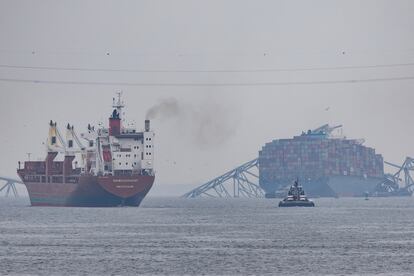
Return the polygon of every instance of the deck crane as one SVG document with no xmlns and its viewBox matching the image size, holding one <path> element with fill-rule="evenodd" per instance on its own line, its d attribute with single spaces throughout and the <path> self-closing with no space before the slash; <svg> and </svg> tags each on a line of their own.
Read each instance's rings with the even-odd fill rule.
<svg viewBox="0 0 414 276">
<path fill-rule="evenodd" d="M 66 131 L 66 141 L 63 137 L 57 126 L 57 122 L 50 121 L 49 136 L 47 142 L 47 149 L 50 151 L 54 151 L 65 154 L 70 153 L 75 154 L 73 153 L 78 153 L 82 152 L 85 148 L 78 137 L 74 129 L 74 125 L 67 124 Z M 78 149 L 73 148 L 73 142 L 77 143 Z M 59 140 L 60 145 L 57 143 L 56 138 Z"/>
<path fill-rule="evenodd" d="M 329 137 L 334 130 L 342 127 L 342 125 L 332 126 L 332 127 L 328 124 L 326 124 L 311 131 L 312 134 L 317 134 L 321 132 L 322 132 L 328 135 Z"/>
<path fill-rule="evenodd" d="M 334 130 L 341 128 L 342 128 L 343 125 L 330 126 L 329 124 L 325 124 L 311 131 L 312 134 L 318 134 L 322 133 L 326 135 L 331 138 L 336 138 L 343 139 L 347 138 L 341 133 L 338 137 L 337 135 L 333 136 L 332 134 Z M 361 145 L 365 143 L 365 139 L 361 138 L 359 139 L 354 139 L 355 142 Z"/>
</svg>

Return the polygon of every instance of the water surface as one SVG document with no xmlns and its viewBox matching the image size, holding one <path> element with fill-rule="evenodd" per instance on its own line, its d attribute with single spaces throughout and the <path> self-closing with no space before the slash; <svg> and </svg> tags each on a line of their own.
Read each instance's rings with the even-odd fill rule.
<svg viewBox="0 0 414 276">
<path fill-rule="evenodd" d="M 391 275 L 409 275 L 414 272 L 414 198 L 372 198 L 366 201 L 361 198 L 316 199 L 317 208 L 277 208 L 277 200 L 249 199 L 220 200 L 214 199 L 146 198 L 140 208 L 108 208 L 30 207 L 28 200 L 23 198 L 15 200 L 0 198 L 0 274 L 48 275 L 52 274 L 63 275 L 139 275 L 209 274 L 214 275 L 249 274 L 316 275 Z"/>
</svg>

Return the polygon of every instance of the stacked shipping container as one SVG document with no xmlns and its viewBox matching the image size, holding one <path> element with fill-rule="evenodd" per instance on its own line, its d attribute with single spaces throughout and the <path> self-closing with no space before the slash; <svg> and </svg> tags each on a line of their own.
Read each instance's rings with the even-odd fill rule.
<svg viewBox="0 0 414 276">
<path fill-rule="evenodd" d="M 260 185 L 266 190 L 273 189 L 291 183 L 296 177 L 306 181 L 313 181 L 322 180 L 326 182 L 326 179 L 333 176 L 345 176 L 365 178 L 379 178 L 383 177 L 383 159 L 380 154 L 376 154 L 373 148 L 365 147 L 356 140 L 342 139 L 333 139 L 322 133 L 316 134 L 310 133 L 295 137 L 292 139 L 285 139 L 275 140 L 265 145 L 259 153 Z"/>
</svg>

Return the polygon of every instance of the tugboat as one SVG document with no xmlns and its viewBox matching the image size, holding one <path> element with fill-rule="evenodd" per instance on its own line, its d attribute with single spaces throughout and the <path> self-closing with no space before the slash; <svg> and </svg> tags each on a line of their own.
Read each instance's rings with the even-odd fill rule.
<svg viewBox="0 0 414 276">
<path fill-rule="evenodd" d="M 278 206 L 281 207 L 314 207 L 315 205 L 313 201 L 309 200 L 306 196 L 302 186 L 299 185 L 298 180 L 295 180 L 294 184 L 289 189 L 287 197 L 286 197 L 281 201 L 280 201 Z"/>
</svg>

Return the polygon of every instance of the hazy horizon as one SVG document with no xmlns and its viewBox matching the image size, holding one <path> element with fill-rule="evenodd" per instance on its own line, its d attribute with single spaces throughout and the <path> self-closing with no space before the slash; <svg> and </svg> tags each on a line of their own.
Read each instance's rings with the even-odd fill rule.
<svg viewBox="0 0 414 276">
<path fill-rule="evenodd" d="M 414 38 L 412 34 L 414 1 L 224 1 L 122 1 L 75 1 L 59 3 L 54 1 L 1 1 L 0 6 L 1 32 L 0 59 L 0 122 L 3 128 L 1 139 L 0 175 L 16 177 L 17 161 L 25 160 L 29 151 L 33 159 L 44 158 L 42 142 L 46 139 L 49 120 L 57 121 L 61 129 L 68 123 L 74 124 L 78 134 L 90 123 L 107 122 L 115 92 L 122 90 L 127 105 L 126 117 L 141 129 L 148 110 L 162 100 L 175 99 L 181 114 L 161 116 L 152 120 L 152 126 L 156 133 L 155 149 L 156 181 L 151 195 L 160 195 L 175 191 L 180 195 L 191 185 L 196 186 L 256 157 L 262 145 L 274 139 L 288 138 L 327 123 L 344 125 L 344 134 L 351 138 L 364 138 L 367 146 L 375 148 L 388 161 L 401 164 L 406 156 L 414 156 L 412 118 L 412 107 L 414 103 L 414 73 Z M 379 81 L 341 83 L 342 80 L 373 80 Z"/>
</svg>

